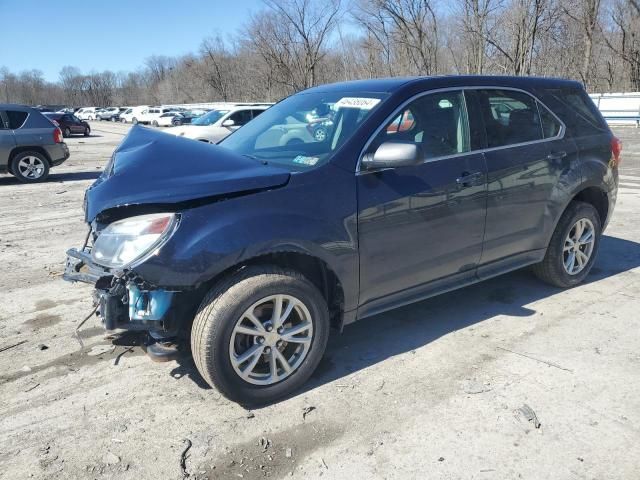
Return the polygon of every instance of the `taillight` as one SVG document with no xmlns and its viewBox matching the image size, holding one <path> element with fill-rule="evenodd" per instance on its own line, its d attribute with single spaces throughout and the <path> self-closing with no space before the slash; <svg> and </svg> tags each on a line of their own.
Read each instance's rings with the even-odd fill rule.
<svg viewBox="0 0 640 480">
<path fill-rule="evenodd" d="M 612 162 L 616 167 L 620 164 L 621 160 L 622 144 L 621 140 L 614 136 L 611 141 Z"/>
<path fill-rule="evenodd" d="M 63 135 L 61 130 L 59 129 L 61 128 L 56 128 L 53 135 L 55 144 L 56 143 L 63 143 Z"/>
</svg>

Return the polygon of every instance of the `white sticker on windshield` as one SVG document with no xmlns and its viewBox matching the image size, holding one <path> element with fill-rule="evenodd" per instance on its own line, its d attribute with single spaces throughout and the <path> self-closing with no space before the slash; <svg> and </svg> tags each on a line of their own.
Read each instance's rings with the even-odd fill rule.
<svg viewBox="0 0 640 480">
<path fill-rule="evenodd" d="M 381 100 L 376 98 L 352 97 L 343 97 L 335 104 L 334 108 L 356 108 L 364 110 L 369 110 L 376 106 Z"/>
<path fill-rule="evenodd" d="M 319 161 L 319 157 L 310 157 L 302 155 L 297 155 L 293 160 L 294 163 L 309 166 L 313 166 Z"/>
</svg>

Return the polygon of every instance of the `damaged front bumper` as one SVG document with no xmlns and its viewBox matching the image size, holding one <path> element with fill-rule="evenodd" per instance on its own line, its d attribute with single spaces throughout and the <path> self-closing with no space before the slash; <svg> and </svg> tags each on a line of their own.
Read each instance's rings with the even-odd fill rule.
<svg viewBox="0 0 640 480">
<path fill-rule="evenodd" d="M 177 330 L 179 318 L 176 298 L 180 292 L 164 290 L 150 285 L 132 271 L 114 271 L 96 264 L 92 261 L 90 247 L 79 249 L 73 248 L 67 251 L 67 259 L 63 279 L 70 282 L 80 282 L 95 285 L 94 304 L 106 330 L 124 329 L 161 332 L 165 335 L 173 334 Z"/>
</svg>

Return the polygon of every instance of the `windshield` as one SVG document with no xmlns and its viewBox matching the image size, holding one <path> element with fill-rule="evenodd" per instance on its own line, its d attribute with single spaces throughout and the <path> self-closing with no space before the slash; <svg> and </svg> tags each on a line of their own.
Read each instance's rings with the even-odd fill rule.
<svg viewBox="0 0 640 480">
<path fill-rule="evenodd" d="M 270 163 L 286 166 L 295 170 L 306 170 L 320 165 L 328 161 L 333 154 L 346 140 L 350 138 L 362 122 L 379 104 L 387 95 L 377 93 L 317 92 L 315 93 L 303 93 L 292 96 L 266 110 L 253 120 L 222 141 L 220 145 L 237 153 Z"/>
<path fill-rule="evenodd" d="M 200 117 L 196 120 L 192 122 L 192 125 L 199 125 L 204 126 L 211 125 L 218 121 L 222 116 L 229 112 L 227 110 L 213 110 Z"/>
</svg>

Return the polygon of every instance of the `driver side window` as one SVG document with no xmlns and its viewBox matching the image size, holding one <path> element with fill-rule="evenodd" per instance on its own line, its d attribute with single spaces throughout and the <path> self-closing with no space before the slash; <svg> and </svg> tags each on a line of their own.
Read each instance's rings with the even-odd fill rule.
<svg viewBox="0 0 640 480">
<path fill-rule="evenodd" d="M 421 147 L 426 160 L 439 157 L 463 153 L 470 151 L 469 131 L 464 96 L 462 91 L 448 91 L 424 95 L 405 106 L 379 133 L 371 145 L 370 152 L 374 152 L 384 142 L 404 143 L 415 143 Z"/>
</svg>

